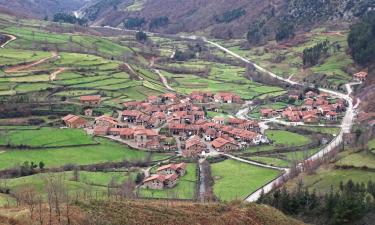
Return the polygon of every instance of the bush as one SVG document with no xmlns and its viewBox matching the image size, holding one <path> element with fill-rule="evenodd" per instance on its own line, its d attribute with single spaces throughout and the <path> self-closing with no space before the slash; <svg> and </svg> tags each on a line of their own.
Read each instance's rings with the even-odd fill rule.
<svg viewBox="0 0 375 225">
<path fill-rule="evenodd" d="M 237 19 L 246 14 L 246 13 L 245 9 L 239 8 L 231 10 L 225 12 L 220 16 L 214 16 L 215 21 L 219 23 L 228 23 Z"/>
<path fill-rule="evenodd" d="M 143 27 L 141 26 L 145 23 L 145 19 L 143 18 L 133 17 L 135 18 L 129 18 L 125 20 L 123 24 L 125 28 L 130 29 L 138 28 Z"/>
</svg>

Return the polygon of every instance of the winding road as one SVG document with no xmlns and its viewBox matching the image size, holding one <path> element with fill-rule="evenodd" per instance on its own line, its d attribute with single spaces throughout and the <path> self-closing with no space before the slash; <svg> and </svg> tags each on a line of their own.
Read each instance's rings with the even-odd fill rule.
<svg viewBox="0 0 375 225">
<path fill-rule="evenodd" d="M 11 42 L 17 39 L 17 37 L 9 34 L 1 34 L 10 38 L 8 39 L 10 40 L 8 40 L 0 46 L 0 48 L 5 48 L 5 46 L 9 44 Z"/>
</svg>

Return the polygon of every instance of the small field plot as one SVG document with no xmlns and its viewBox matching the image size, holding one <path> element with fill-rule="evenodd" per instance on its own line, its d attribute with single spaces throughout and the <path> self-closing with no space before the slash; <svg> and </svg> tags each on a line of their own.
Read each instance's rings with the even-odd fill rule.
<svg viewBox="0 0 375 225">
<path fill-rule="evenodd" d="M 367 184 L 367 182 L 371 180 L 374 181 L 375 179 L 375 173 L 370 171 L 355 169 L 334 169 L 333 166 L 328 166 L 326 167 L 322 167 L 318 169 L 314 175 L 302 174 L 296 178 L 288 182 L 287 185 L 288 189 L 292 190 L 296 188 L 299 180 L 302 180 L 303 184 L 311 191 L 315 190 L 318 193 L 328 193 L 332 186 L 336 191 L 339 187 L 340 183 L 341 182 L 345 183 L 351 180 L 356 183 L 363 183 Z"/>
<path fill-rule="evenodd" d="M 266 135 L 269 139 L 273 141 L 275 145 L 280 146 L 300 146 L 304 145 L 309 144 L 311 140 L 307 137 L 299 134 L 281 130 L 266 130 Z"/>
<path fill-rule="evenodd" d="M 63 166 L 67 164 L 86 165 L 108 162 L 118 162 L 126 160 L 131 162 L 136 161 L 140 161 L 148 159 L 150 153 L 151 155 L 151 160 L 161 160 L 170 157 L 170 155 L 155 153 L 151 153 L 130 149 L 128 146 L 119 144 L 106 139 L 99 138 L 95 140 L 101 144 L 96 145 L 77 147 L 69 147 L 46 149 L 41 148 L 33 150 L 17 150 L 15 149 L 1 153 L 0 162 L 0 169 L 14 168 L 27 161 L 37 163 L 43 161 L 47 168 Z"/>
<path fill-rule="evenodd" d="M 143 198 L 163 198 L 186 199 L 194 199 L 195 197 L 196 192 L 197 176 L 197 171 L 196 164 L 190 162 L 187 166 L 186 174 L 177 181 L 177 185 L 174 188 L 161 190 L 156 190 L 141 188 L 139 190 L 139 196 Z"/>
<path fill-rule="evenodd" d="M 341 159 L 337 162 L 336 161 L 336 165 L 340 166 L 344 166 L 360 168 L 364 168 L 375 169 L 375 154 L 371 153 L 361 152 L 360 153 L 356 153 L 350 154 Z"/>
<path fill-rule="evenodd" d="M 368 148 L 371 150 L 375 150 L 375 139 L 373 139 L 369 141 L 368 144 Z"/>
<path fill-rule="evenodd" d="M 77 129 L 61 129 L 44 127 L 38 130 L 23 130 L 11 131 L 7 132 L 2 130 L 3 135 L 0 135 L 0 145 L 20 146 L 29 147 L 56 147 L 65 146 L 84 145 L 95 144 L 91 136 L 88 136 L 83 130 Z"/>
<path fill-rule="evenodd" d="M 262 156 L 252 156 L 254 157 L 249 157 L 250 160 L 262 163 L 268 165 L 270 165 L 280 167 L 285 167 L 285 168 L 290 166 L 290 162 L 286 160 L 274 157 Z"/>
<path fill-rule="evenodd" d="M 6 49 L 1 49 L 0 54 L 0 64 L 3 66 L 9 66 L 24 63 L 36 61 L 50 56 L 51 54 L 48 52 L 37 51 L 33 51 L 17 49 L 13 49 L 5 48 Z"/>
<path fill-rule="evenodd" d="M 225 160 L 225 161 L 218 163 L 211 164 L 212 175 L 215 181 L 213 189 L 214 189 L 214 194 L 221 200 L 229 201 L 238 199 L 242 200 L 250 194 L 258 189 L 275 178 L 279 175 L 279 171 L 270 169 L 263 168 L 239 162 L 232 160 Z"/>
<path fill-rule="evenodd" d="M 111 188 L 116 188 L 123 182 L 129 179 L 135 180 L 135 174 L 126 172 L 96 172 L 78 171 L 75 176 L 72 172 L 68 172 L 52 173 L 38 174 L 24 177 L 9 179 L 5 180 L 6 183 L 12 194 L 14 194 L 26 187 L 34 189 L 45 197 L 46 193 L 47 193 L 45 189 L 47 180 L 56 179 L 61 180 L 63 185 L 69 192 L 72 196 L 76 197 L 76 194 L 87 191 L 87 195 L 91 190 L 92 193 L 101 194 L 97 197 L 103 197 L 102 193 L 103 194 L 107 192 L 109 186 Z"/>
</svg>

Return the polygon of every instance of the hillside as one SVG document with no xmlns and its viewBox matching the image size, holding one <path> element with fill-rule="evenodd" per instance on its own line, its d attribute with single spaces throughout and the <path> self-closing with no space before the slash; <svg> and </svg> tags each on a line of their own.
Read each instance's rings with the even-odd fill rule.
<svg viewBox="0 0 375 225">
<path fill-rule="evenodd" d="M 0 0 L 0 11 L 10 12 L 13 14 L 24 16 L 29 16 L 42 19 L 46 16 L 52 17 L 55 13 L 60 12 L 71 12 L 78 9 L 90 0 L 14 0 L 10 1 L 4 0 Z"/>
<path fill-rule="evenodd" d="M 255 225 L 302 225 L 302 222 L 289 218 L 274 208 L 263 205 L 251 204 L 242 204 L 238 203 L 220 204 L 213 203 L 207 204 L 202 204 L 186 202 L 171 202 L 167 203 L 158 201 L 120 201 L 116 202 L 95 202 L 88 204 L 84 204 L 79 207 L 74 206 L 71 210 L 70 221 L 74 224 L 81 225 L 96 224 L 119 225 L 135 225 L 139 224 L 146 225 L 158 224 L 169 225 L 197 224 L 206 225 L 220 225 L 227 224 L 236 225 L 240 224 Z M 21 224 L 25 225 L 34 223 L 29 221 L 28 209 L 21 210 L 17 209 L 5 209 L 0 211 L 0 225 Z M 63 224 L 67 221 L 63 211 L 61 219 Z M 47 216 L 48 212 L 44 210 L 43 214 L 47 224 Z M 2 216 L 1 214 L 8 212 L 8 216 Z M 15 210 L 19 211 L 15 217 L 15 211 Z M 35 222 L 38 220 L 35 214 Z"/>
<path fill-rule="evenodd" d="M 248 1 L 244 0 L 225 1 L 209 0 L 204 1 L 198 0 L 189 0 L 185 1 L 173 0 L 138 0 L 134 1 L 126 0 L 102 0 L 84 8 L 81 13 L 87 18 L 97 25 L 121 26 L 124 21 L 130 18 L 145 19 L 140 27 L 144 29 L 152 29 L 169 33 L 188 32 L 196 32 L 203 31 L 204 33 L 223 38 L 240 37 L 247 33 L 250 26 L 255 23 L 261 23 L 264 28 L 264 32 L 272 34 L 280 21 L 288 20 L 298 25 L 300 29 L 310 28 L 320 22 L 325 22 L 337 25 L 337 21 L 350 21 L 356 17 L 361 15 L 375 4 L 373 1 L 369 0 L 354 1 L 350 0 L 340 1 L 335 0 L 325 1 L 321 0 L 317 1 L 295 0 L 290 1 L 280 0 L 252 0 Z M 163 17 L 168 18 L 168 22 L 159 26 L 153 26 L 157 20 Z M 339 25 L 345 27 L 345 22 Z"/>
</svg>

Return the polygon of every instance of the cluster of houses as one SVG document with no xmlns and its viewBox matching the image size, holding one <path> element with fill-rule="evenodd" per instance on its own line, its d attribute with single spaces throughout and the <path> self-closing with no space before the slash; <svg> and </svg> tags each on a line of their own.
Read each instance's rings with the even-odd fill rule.
<svg viewBox="0 0 375 225">
<path fill-rule="evenodd" d="M 145 101 L 132 101 L 123 103 L 123 110 L 117 118 L 105 115 L 96 117 L 94 123 L 89 125 L 87 121 L 75 115 L 68 115 L 62 119 L 68 127 L 73 128 L 92 127 L 92 133 L 97 136 L 116 136 L 120 138 L 131 146 L 145 150 L 164 150 L 179 149 L 187 157 L 196 156 L 207 150 L 228 151 L 239 149 L 246 146 L 264 143 L 268 141 L 260 132 L 259 125 L 256 121 L 233 118 L 229 118 L 227 121 L 222 118 L 208 119 L 204 110 L 217 110 L 221 104 L 239 104 L 243 102 L 238 95 L 231 93 L 219 93 L 215 94 L 208 92 L 198 92 L 194 92 L 187 96 L 179 96 L 174 93 L 168 93 L 158 96 L 149 96 Z M 100 96 L 82 96 L 80 100 L 83 105 L 90 106 L 97 106 L 100 102 Z M 168 140 L 171 137 L 176 138 L 175 145 L 171 146 Z M 163 128 L 163 132 L 159 131 Z"/>
<path fill-rule="evenodd" d="M 355 80 L 363 82 L 367 79 L 368 75 L 368 73 L 364 71 L 363 71 L 353 74 L 354 81 Z"/>
<path fill-rule="evenodd" d="M 161 189 L 172 188 L 177 185 L 178 178 L 179 178 L 185 175 L 186 171 L 186 163 L 181 163 L 177 164 L 170 164 L 162 166 L 157 169 L 157 173 L 148 177 L 144 179 L 143 183 L 143 187 L 150 189 Z"/>
<path fill-rule="evenodd" d="M 298 106 L 290 106 L 284 109 L 276 110 L 269 108 L 260 109 L 260 113 L 263 118 L 268 118 L 272 117 L 279 116 L 290 122 L 318 123 L 322 120 L 328 121 L 333 123 L 338 120 L 338 117 L 340 113 L 345 111 L 346 107 L 345 100 L 341 99 L 334 99 L 326 93 L 321 93 L 319 94 L 312 91 L 307 91 L 309 92 L 305 93 L 302 105 Z M 297 100 L 301 97 L 298 95 L 289 95 L 289 99 Z"/>
</svg>

